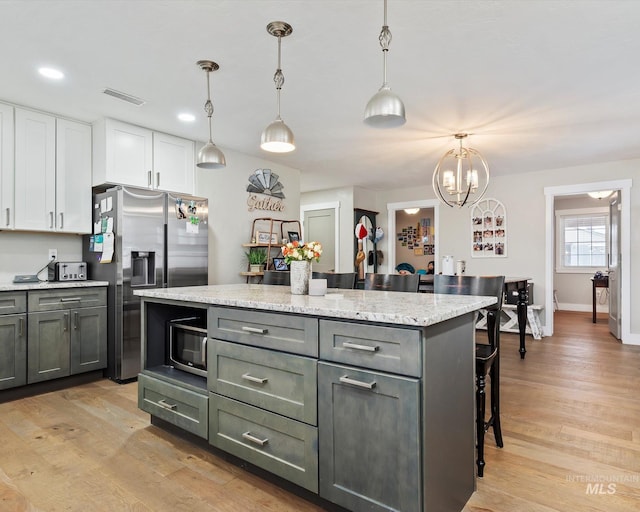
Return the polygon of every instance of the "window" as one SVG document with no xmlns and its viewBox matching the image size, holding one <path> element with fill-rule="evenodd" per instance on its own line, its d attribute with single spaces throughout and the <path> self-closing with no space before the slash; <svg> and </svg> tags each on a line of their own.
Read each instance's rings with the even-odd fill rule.
<svg viewBox="0 0 640 512">
<path fill-rule="evenodd" d="M 607 252 L 609 237 L 609 216 L 607 208 L 591 208 L 589 209 L 562 210 L 556 211 L 556 246 L 557 250 L 556 261 L 556 272 L 574 272 L 589 273 L 608 267 Z"/>
</svg>

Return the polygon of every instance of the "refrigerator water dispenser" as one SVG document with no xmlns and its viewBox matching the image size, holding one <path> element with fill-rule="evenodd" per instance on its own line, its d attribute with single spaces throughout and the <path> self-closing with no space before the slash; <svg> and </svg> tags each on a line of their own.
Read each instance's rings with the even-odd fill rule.
<svg viewBox="0 0 640 512">
<path fill-rule="evenodd" d="M 132 272 L 131 281 L 131 286 L 144 286 L 155 285 L 155 252 L 151 251 L 132 251 L 131 256 L 131 268 Z"/>
</svg>

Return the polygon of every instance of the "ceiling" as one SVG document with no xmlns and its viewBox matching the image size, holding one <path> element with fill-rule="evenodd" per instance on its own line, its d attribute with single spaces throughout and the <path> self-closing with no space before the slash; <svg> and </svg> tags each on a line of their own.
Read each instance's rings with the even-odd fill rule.
<svg viewBox="0 0 640 512">
<path fill-rule="evenodd" d="M 361 120 L 366 103 L 382 84 L 382 54 L 378 40 L 383 18 L 383 0 L 20 0 L 0 0 L 1 67 L 0 99 L 91 122 L 105 115 L 196 140 L 206 140 L 208 130 L 203 105 L 206 98 L 206 77 L 195 62 L 206 58 L 218 62 L 221 69 L 211 75 L 214 108 L 214 141 L 222 148 L 256 156 L 301 170 L 301 191 L 356 185 L 375 190 L 430 183 L 432 172 L 440 156 L 455 145 L 454 132 L 469 132 L 468 144 L 487 158 L 493 176 L 640 157 L 640 68 L 637 64 L 640 53 L 640 1 L 533 0 L 525 1 L 388 0 L 388 23 L 393 36 L 388 57 L 388 82 L 405 103 L 408 123 L 399 128 L 383 130 L 367 127 Z M 273 76 L 277 62 L 277 40 L 266 32 L 266 24 L 277 19 L 292 24 L 293 34 L 282 40 L 282 68 L 286 79 L 282 92 L 282 117 L 295 133 L 297 150 L 285 155 L 268 154 L 259 149 L 260 131 L 276 117 L 276 97 Z M 101 93 L 106 86 L 146 100 L 140 108 Z M 35 72 L 43 64 L 64 70 L 65 79 L 52 84 Z M 175 118 L 183 110 L 196 114 L 196 121 L 186 125 Z"/>
</svg>

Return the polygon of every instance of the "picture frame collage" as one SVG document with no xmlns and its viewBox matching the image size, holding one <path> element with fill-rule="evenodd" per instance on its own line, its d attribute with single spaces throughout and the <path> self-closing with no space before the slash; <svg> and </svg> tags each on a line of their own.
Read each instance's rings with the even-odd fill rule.
<svg viewBox="0 0 640 512">
<path fill-rule="evenodd" d="M 471 208 L 471 254 L 473 258 L 488 257 L 507 257 L 507 219 L 505 207 L 501 202 L 495 199 L 487 198 L 479 202 Z"/>
<path fill-rule="evenodd" d="M 418 224 L 404 227 L 396 234 L 397 240 L 402 246 L 413 250 L 414 256 L 431 255 L 435 254 L 434 235 L 434 230 L 431 224 L 431 218 L 422 218 Z"/>
</svg>

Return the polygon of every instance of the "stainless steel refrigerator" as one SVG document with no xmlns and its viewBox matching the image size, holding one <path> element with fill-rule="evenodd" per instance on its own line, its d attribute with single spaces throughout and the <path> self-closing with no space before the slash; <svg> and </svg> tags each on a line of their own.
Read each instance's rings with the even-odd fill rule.
<svg viewBox="0 0 640 512">
<path fill-rule="evenodd" d="M 140 299 L 133 294 L 133 290 L 182 286 L 206 285 L 208 281 L 208 199 L 184 195 L 120 186 L 116 186 L 101 193 L 94 194 L 93 235 L 84 237 L 83 258 L 88 264 L 88 279 L 108 281 L 108 362 L 106 376 L 119 382 L 136 378 L 141 366 L 140 317 Z"/>
</svg>

